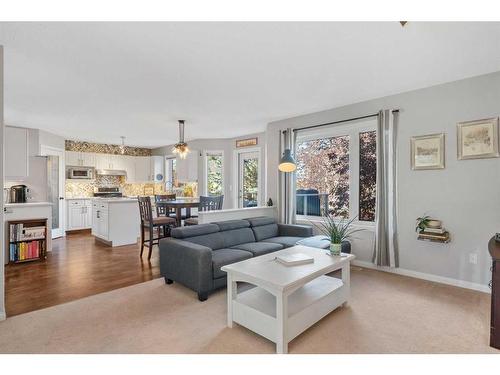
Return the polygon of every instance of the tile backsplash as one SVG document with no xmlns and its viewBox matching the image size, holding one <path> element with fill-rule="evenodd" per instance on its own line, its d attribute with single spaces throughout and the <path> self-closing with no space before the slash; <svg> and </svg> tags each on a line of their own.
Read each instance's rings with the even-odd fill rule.
<svg viewBox="0 0 500 375">
<path fill-rule="evenodd" d="M 155 194 L 165 193 L 164 184 L 160 183 L 126 183 L 124 177 L 114 176 L 99 176 L 94 180 L 82 181 L 66 180 L 65 197 L 69 198 L 92 197 L 94 192 L 97 187 L 120 186 L 124 196 L 129 196 L 148 195 L 151 191 Z"/>
</svg>

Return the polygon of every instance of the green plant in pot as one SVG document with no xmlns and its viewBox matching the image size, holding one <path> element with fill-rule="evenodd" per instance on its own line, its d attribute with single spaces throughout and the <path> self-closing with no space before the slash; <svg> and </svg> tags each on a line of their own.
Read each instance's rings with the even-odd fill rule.
<svg viewBox="0 0 500 375">
<path fill-rule="evenodd" d="M 331 255 L 338 256 L 341 254 L 341 246 L 343 241 L 351 239 L 354 233 L 362 231 L 364 229 L 354 229 L 352 225 L 356 217 L 350 219 L 340 218 L 336 218 L 332 215 L 325 215 L 323 221 L 318 224 L 317 227 L 321 233 L 329 238 L 331 243 L 330 246 L 330 251 Z"/>
<path fill-rule="evenodd" d="M 426 215 L 423 216 L 416 219 L 416 226 L 415 230 L 416 232 L 420 232 L 425 231 L 425 229 L 429 226 L 430 220 L 431 222 L 430 216 Z"/>
</svg>

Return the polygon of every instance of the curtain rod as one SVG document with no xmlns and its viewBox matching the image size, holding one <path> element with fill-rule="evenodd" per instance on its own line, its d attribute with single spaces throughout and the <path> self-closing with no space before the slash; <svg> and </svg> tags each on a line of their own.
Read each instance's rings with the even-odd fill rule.
<svg viewBox="0 0 500 375">
<path fill-rule="evenodd" d="M 293 131 L 298 131 L 310 129 L 325 126 L 338 124 L 346 122 L 354 121 L 378 116 L 378 113 L 374 113 L 376 114 L 372 114 L 358 117 L 341 120 L 332 122 L 319 124 L 315 125 L 307 126 L 299 128 L 294 128 Z M 392 113 L 396 113 L 399 112 L 399 109 L 394 109 L 396 110 L 392 110 Z M 284 133 L 287 131 L 281 131 Z"/>
</svg>

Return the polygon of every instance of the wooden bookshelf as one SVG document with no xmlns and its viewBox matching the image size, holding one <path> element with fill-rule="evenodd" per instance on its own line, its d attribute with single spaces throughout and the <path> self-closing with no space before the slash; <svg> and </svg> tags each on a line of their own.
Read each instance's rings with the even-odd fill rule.
<svg viewBox="0 0 500 375">
<path fill-rule="evenodd" d="M 42 260 L 46 259 L 47 249 L 47 241 L 49 233 L 48 226 L 48 218 L 42 218 L 40 219 L 36 219 L 16 220 L 8 221 L 8 230 L 7 235 L 9 239 L 9 263 L 23 263 Z M 29 232 L 35 230 L 35 228 L 41 229 L 38 231 L 41 235 L 31 238 Z"/>
</svg>

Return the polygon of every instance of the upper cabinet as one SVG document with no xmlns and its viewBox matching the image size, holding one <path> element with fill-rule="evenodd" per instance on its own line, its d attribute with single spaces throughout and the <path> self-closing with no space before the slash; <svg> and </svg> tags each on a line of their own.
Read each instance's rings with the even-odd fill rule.
<svg viewBox="0 0 500 375">
<path fill-rule="evenodd" d="M 96 167 L 96 159 L 95 154 L 91 153 L 83 152 L 69 151 L 65 151 L 65 160 L 66 166 L 77 166 L 92 167 Z"/>
<path fill-rule="evenodd" d="M 6 180 L 14 180 L 27 178 L 29 174 L 29 160 L 28 151 L 29 143 L 28 134 L 28 129 L 12 127 L 7 126 L 5 129 L 5 152 L 4 156 L 5 160 L 4 167 Z"/>
<path fill-rule="evenodd" d="M 155 182 L 159 183 L 164 181 L 164 176 L 165 170 L 164 163 L 165 157 L 163 156 L 152 156 L 151 159 L 151 179 Z"/>
<path fill-rule="evenodd" d="M 176 159 L 176 164 L 177 178 L 179 182 L 198 182 L 198 169 L 199 151 L 191 150 L 191 152 L 187 155 L 186 159 L 182 159 L 178 157 Z"/>
<path fill-rule="evenodd" d="M 137 156 L 139 157 L 134 157 L 135 161 L 135 178 L 133 182 L 149 182 L 152 180 L 151 177 L 151 157 Z"/>
</svg>

